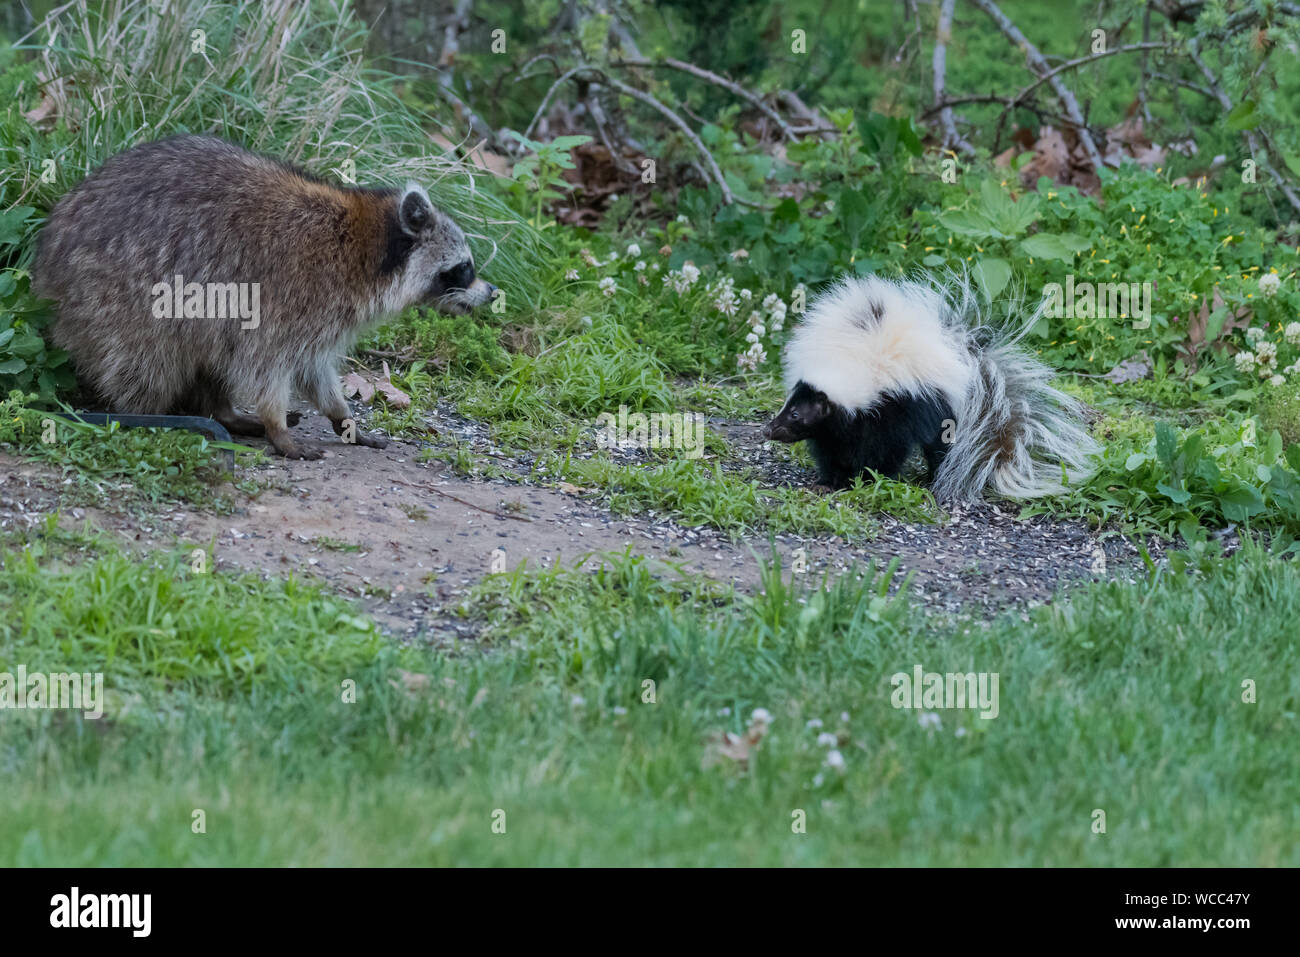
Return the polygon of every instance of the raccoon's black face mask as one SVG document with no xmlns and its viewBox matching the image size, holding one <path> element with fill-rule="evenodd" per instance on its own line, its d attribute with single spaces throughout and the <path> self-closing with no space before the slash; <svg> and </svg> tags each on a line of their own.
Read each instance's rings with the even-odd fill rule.
<svg viewBox="0 0 1300 957">
<path fill-rule="evenodd" d="M 442 312 L 455 315 L 464 314 L 490 301 L 497 291 L 497 287 L 476 277 L 472 262 L 467 259 L 448 269 L 437 273 L 429 288 L 428 303 Z"/>
<path fill-rule="evenodd" d="M 782 410 L 763 429 L 763 439 L 788 443 L 792 443 L 807 439 L 816 434 L 833 413 L 833 405 L 825 394 L 800 381 L 795 387 Z"/>
</svg>

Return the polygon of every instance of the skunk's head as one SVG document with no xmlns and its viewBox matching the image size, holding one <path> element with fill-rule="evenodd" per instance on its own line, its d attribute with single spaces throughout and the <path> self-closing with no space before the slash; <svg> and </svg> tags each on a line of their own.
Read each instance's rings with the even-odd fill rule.
<svg viewBox="0 0 1300 957">
<path fill-rule="evenodd" d="M 826 394 L 814 388 L 801 379 L 796 385 L 779 414 L 763 428 L 763 439 L 789 443 L 793 443 L 812 437 L 834 412 L 834 407 Z"/>
</svg>

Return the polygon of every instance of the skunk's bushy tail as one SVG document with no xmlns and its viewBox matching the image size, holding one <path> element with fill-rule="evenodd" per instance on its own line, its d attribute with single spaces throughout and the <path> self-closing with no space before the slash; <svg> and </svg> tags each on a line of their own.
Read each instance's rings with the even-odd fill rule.
<svg viewBox="0 0 1300 957">
<path fill-rule="evenodd" d="M 1099 448 L 1084 426 L 1081 403 L 1050 385 L 1053 371 L 1029 353 L 1020 342 L 1042 315 L 1042 304 L 1024 322 L 994 323 L 982 307 L 980 294 L 968 275 L 957 274 L 936 284 L 944 298 L 944 325 L 955 337 L 964 341 L 973 365 L 970 388 L 958 416 L 952 442 L 932 481 L 932 490 L 940 502 L 978 500 L 987 488 L 1006 498 L 1023 499 L 1059 493 L 1069 484 L 1077 484 L 1094 471 L 1090 460 Z M 1011 309 L 1011 315 L 1024 315 L 1017 302 Z"/>
</svg>

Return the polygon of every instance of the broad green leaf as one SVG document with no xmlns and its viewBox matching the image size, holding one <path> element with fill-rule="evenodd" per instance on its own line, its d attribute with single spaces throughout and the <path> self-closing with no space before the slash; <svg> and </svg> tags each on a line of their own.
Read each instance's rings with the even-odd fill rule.
<svg viewBox="0 0 1300 957">
<path fill-rule="evenodd" d="M 991 301 L 1006 287 L 1011 277 L 1011 270 L 1009 264 L 1003 259 L 992 257 L 979 260 L 976 264 L 973 271 L 987 299 Z"/>
</svg>

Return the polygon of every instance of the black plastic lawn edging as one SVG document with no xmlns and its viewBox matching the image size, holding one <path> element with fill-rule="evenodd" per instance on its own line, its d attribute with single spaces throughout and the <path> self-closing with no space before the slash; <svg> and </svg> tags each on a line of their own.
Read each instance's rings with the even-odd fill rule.
<svg viewBox="0 0 1300 957">
<path fill-rule="evenodd" d="M 199 416 L 156 415 L 146 414 L 124 414 L 93 412 L 78 412 L 74 413 L 50 413 L 60 418 L 103 427 L 115 421 L 123 428 L 153 428 L 182 429 L 204 433 L 215 441 L 232 442 L 231 436 L 225 427 L 213 419 Z M 223 449 L 222 454 L 228 471 L 233 472 L 235 462 L 233 450 Z"/>
</svg>

